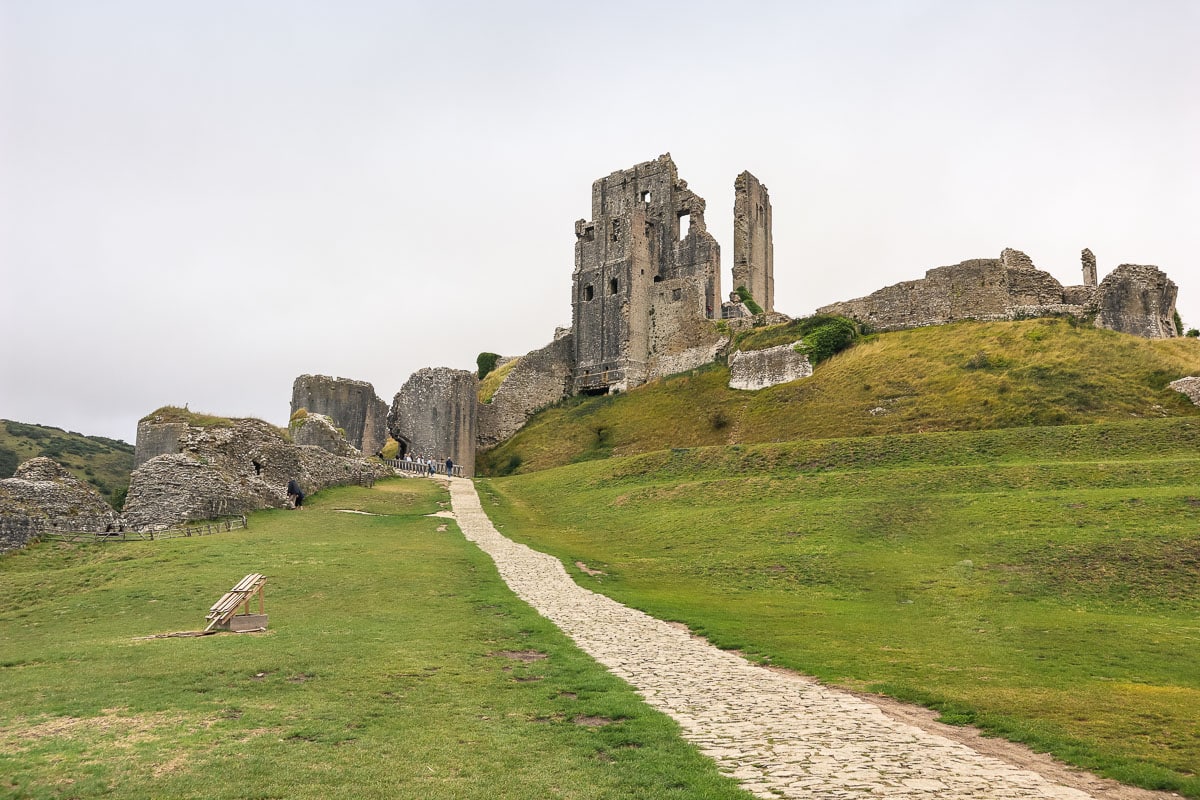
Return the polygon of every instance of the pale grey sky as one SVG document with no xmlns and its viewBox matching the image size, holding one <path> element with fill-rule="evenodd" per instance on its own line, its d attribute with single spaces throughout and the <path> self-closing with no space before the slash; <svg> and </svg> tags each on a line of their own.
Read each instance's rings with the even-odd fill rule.
<svg viewBox="0 0 1200 800">
<path fill-rule="evenodd" d="M 0 0 L 0 416 L 134 441 L 137 418 L 164 404 L 285 423 L 293 378 L 316 372 L 371 381 L 385 401 L 422 365 L 471 368 L 482 349 L 515 356 L 550 341 L 555 326 L 569 324 L 574 220 L 588 216 L 592 180 L 670 151 L 690 187 L 708 200 L 708 226 L 721 244 L 728 291 L 734 177 L 749 168 L 769 187 L 775 212 L 776 306 L 793 316 L 923 274 L 925 269 L 1018 247 L 1066 285 L 1080 282 L 1079 250 L 1093 249 L 1103 275 L 1122 262 L 1158 264 L 1180 287 L 1179 312 L 1189 327 L 1200 327 L 1200 95 L 1200 2 L 1189 0 L 745 2 L 401 2 Z"/>
</svg>

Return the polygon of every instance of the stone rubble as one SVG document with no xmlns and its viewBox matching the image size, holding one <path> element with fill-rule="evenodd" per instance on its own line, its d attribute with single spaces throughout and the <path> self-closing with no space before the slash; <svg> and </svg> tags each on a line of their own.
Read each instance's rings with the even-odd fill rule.
<svg viewBox="0 0 1200 800">
<path fill-rule="evenodd" d="M 1038 774 L 983 755 L 964 745 L 887 717 L 877 706 L 803 677 L 762 668 L 665 623 L 576 585 L 557 559 L 500 536 L 486 516 L 470 480 L 450 480 L 452 503 L 461 531 L 493 558 L 501 575 L 514 592 L 571 637 L 584 651 L 636 688 L 649 704 L 676 719 L 687 737 L 749 791 L 762 798 L 898 798 L 999 800 L 1043 798 L 1084 800 L 1092 795 L 1050 782 Z"/>
<path fill-rule="evenodd" d="M 66 469 L 48 457 L 37 457 L 20 464 L 11 478 L 0 480 L 0 553 L 21 548 L 40 531 L 54 528 L 91 531 L 103 531 L 118 523 L 118 515 L 95 488 L 77 478 Z"/>
</svg>

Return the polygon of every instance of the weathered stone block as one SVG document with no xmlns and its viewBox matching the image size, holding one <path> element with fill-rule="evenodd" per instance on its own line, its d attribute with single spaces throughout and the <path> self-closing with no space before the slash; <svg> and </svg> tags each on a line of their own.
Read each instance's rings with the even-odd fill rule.
<svg viewBox="0 0 1200 800">
<path fill-rule="evenodd" d="M 1200 377 L 1196 376 L 1190 376 L 1171 382 L 1168 386 L 1172 389 L 1183 394 L 1189 398 L 1193 404 L 1200 406 Z"/>
<path fill-rule="evenodd" d="M 734 389 L 749 390 L 757 390 L 812 376 L 813 368 L 808 356 L 798 352 L 794 349 L 799 342 L 759 350 L 735 352 L 730 360 L 730 374 L 729 387 Z"/>
</svg>

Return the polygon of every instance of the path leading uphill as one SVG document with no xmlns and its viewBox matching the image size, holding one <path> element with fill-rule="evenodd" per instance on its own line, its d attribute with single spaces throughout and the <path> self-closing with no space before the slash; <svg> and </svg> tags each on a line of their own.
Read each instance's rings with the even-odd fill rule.
<svg viewBox="0 0 1200 800">
<path fill-rule="evenodd" d="M 453 479 L 450 485 L 454 514 L 463 533 L 493 558 L 501 575 L 514 592 L 571 637 L 584 651 L 636 688 L 649 704 L 671 716 L 682 726 L 685 736 L 754 794 L 766 798 L 964 798 L 998 800 L 1013 798 L 1056 798 L 1080 800 L 1094 795 L 1050 782 L 1041 775 L 982 754 L 970 747 L 886 716 L 876 705 L 806 678 L 754 665 L 664 622 L 576 585 L 557 559 L 500 536 L 484 513 L 471 480 Z"/>
</svg>

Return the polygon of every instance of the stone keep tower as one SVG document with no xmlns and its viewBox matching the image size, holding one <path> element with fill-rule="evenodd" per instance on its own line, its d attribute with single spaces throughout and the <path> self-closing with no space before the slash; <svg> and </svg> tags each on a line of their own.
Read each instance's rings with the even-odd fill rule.
<svg viewBox="0 0 1200 800">
<path fill-rule="evenodd" d="M 574 391 L 601 391 L 634 387 L 648 380 L 654 353 L 669 348 L 680 321 L 713 318 L 721 308 L 719 245 L 706 229 L 704 218 L 705 201 L 687 188 L 669 154 L 593 182 L 590 220 L 576 221 L 575 269 L 573 275 Z"/>
<path fill-rule="evenodd" d="M 746 170 L 735 179 L 733 288 L 744 286 L 765 312 L 774 312 L 772 213 L 767 187 Z"/>
</svg>

